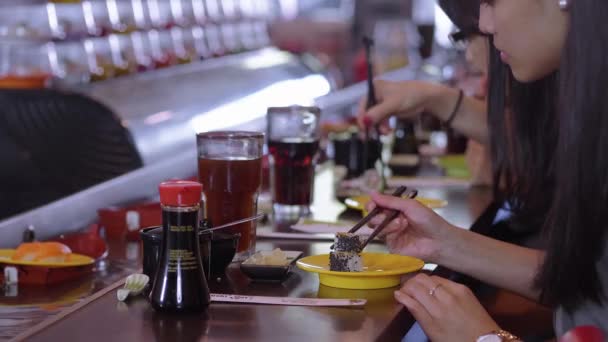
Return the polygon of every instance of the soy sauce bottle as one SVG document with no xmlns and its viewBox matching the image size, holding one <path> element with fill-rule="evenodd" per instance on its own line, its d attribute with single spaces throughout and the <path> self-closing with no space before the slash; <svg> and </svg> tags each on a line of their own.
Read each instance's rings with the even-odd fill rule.
<svg viewBox="0 0 608 342">
<path fill-rule="evenodd" d="M 163 242 L 160 253 L 158 265 L 149 297 L 152 306 L 157 310 L 175 312 L 193 312 L 206 310 L 210 302 L 210 296 L 201 259 L 201 255 L 198 235 L 199 227 L 198 215 L 202 190 L 202 186 L 199 182 L 183 181 L 168 181 L 160 184 L 159 188 L 162 211 L 163 231 Z"/>
</svg>

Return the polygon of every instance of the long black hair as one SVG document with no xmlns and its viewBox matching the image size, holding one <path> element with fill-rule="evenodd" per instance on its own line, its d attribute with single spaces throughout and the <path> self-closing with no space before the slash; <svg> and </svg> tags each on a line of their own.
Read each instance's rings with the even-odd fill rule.
<svg viewBox="0 0 608 342">
<path fill-rule="evenodd" d="M 498 51 L 490 45 L 488 96 L 488 123 L 494 180 L 494 193 L 497 201 L 507 201 L 514 215 L 510 221 L 510 226 L 513 231 L 527 233 L 539 232 L 550 206 L 554 184 L 553 169 L 553 159 L 557 136 L 557 128 L 555 114 L 555 101 L 557 93 L 557 78 L 556 73 L 542 80 L 529 84 L 520 83 L 513 78 L 509 69 L 500 59 Z M 439 5 L 458 28 L 463 32 L 470 34 L 482 34 L 478 29 L 480 0 L 439 0 Z"/>
<path fill-rule="evenodd" d="M 536 280 L 545 298 L 563 306 L 571 311 L 587 299 L 599 303 L 606 298 L 602 291 L 597 265 L 606 247 L 608 230 L 608 61 L 608 25 L 601 24 L 608 16 L 608 0 L 588 0 L 584 1 L 570 1 L 570 27 L 561 61 L 559 80 L 558 110 L 559 136 L 556 155 L 555 174 L 558 185 L 545 227 L 548 239 L 547 255 Z"/>
<path fill-rule="evenodd" d="M 554 73 L 540 80 L 529 83 L 522 83 L 515 80 L 509 67 L 500 60 L 500 52 L 490 44 L 488 95 L 488 123 L 494 182 L 494 193 L 497 200 L 507 202 L 512 212 L 511 226 L 514 230 L 531 232 L 540 231 L 552 201 L 555 185 L 555 149 L 558 131 L 556 114 L 557 84 L 558 74 Z"/>
<path fill-rule="evenodd" d="M 521 83 L 515 80 L 508 66 L 501 62 L 499 52 L 491 46 L 488 91 L 488 121 L 494 179 L 494 191 L 497 198 L 508 202 L 513 212 L 515 225 L 531 230 L 543 228 L 546 242 L 546 257 L 538 272 L 536 286 L 541 290 L 543 302 L 561 305 L 571 312 L 586 300 L 601 302 L 604 298 L 596 264 L 605 250 L 608 238 L 608 61 L 608 25 L 599 24 L 608 16 L 608 2 L 604 0 L 571 1 L 569 12 L 571 17 L 570 28 L 559 70 L 540 80 L 530 83 Z M 442 6 L 458 26 L 471 21 L 472 16 L 479 15 L 467 0 L 439 0 Z"/>
</svg>

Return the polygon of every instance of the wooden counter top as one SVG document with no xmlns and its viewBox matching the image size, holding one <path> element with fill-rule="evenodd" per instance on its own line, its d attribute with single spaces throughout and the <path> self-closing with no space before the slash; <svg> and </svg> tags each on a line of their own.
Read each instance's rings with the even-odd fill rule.
<svg viewBox="0 0 608 342">
<path fill-rule="evenodd" d="M 316 276 L 297 269 L 283 284 L 251 283 L 234 264 L 221 280 L 213 279 L 209 283 L 212 292 L 295 297 L 348 298 L 367 298 L 369 303 L 363 309 L 341 308 L 322 308 L 212 303 L 205 314 L 181 315 L 159 313 L 154 311 L 143 296 L 122 303 L 117 301 L 115 290 L 110 291 L 50 325 L 45 324 L 40 331 L 36 328 L 19 337 L 32 341 L 56 341 L 68 339 L 78 341 L 132 341 L 155 340 L 190 341 L 205 340 L 293 341 L 328 340 L 338 341 L 347 340 L 374 340 L 384 335 L 387 341 L 400 339 L 408 328 L 403 325 L 393 324 L 403 320 L 401 306 L 392 299 L 395 288 L 367 291 L 343 290 L 320 286 Z M 266 246 L 295 249 L 299 246 L 271 243 Z M 319 243 L 315 248 L 329 248 L 329 243 Z"/>
<path fill-rule="evenodd" d="M 292 275 L 282 284 L 253 283 L 241 272 L 236 264 L 231 265 L 224 276 L 209 280 L 211 292 L 220 293 L 298 297 L 339 298 L 367 298 L 369 303 L 362 309 L 294 307 L 213 303 L 206 314 L 183 316 L 160 314 L 151 309 L 144 297 L 134 298 L 126 303 L 118 303 L 115 290 L 126 275 L 137 272 L 141 266 L 141 247 L 139 242 L 109 241 L 109 256 L 98 265 L 98 271 L 85 278 L 52 287 L 19 287 L 16 292 L 0 291 L 0 340 L 14 338 L 41 341 L 82 340 L 86 341 L 159 340 L 185 341 L 200 340 L 320 341 L 365 340 L 400 341 L 415 322 L 409 313 L 393 300 L 393 289 L 362 291 L 336 289 L 319 285 L 317 275 L 295 269 Z M 430 185 L 419 188 L 421 196 L 448 200 L 448 206 L 436 211 L 451 223 L 466 228 L 471 227 L 492 201 L 491 189 Z M 549 310 L 540 308 L 520 297 L 502 292 L 483 290 L 481 294 L 482 300 L 502 327 L 521 334 L 550 324 L 551 315 Z M 315 187 L 315 218 L 325 220 L 346 219 L 356 220 L 361 214 L 344 210 L 344 206 L 333 198 L 331 169 L 326 169 L 317 176 Z M 327 240 L 294 240 L 258 239 L 257 249 L 266 250 L 278 247 L 284 250 L 300 250 L 306 255 L 326 253 L 331 243 Z M 290 231 L 283 225 L 266 225 L 257 228 L 264 233 Z M 373 244 L 368 247 L 373 251 L 385 251 L 385 246 Z M 531 320 L 530 313 L 538 312 Z"/>
<path fill-rule="evenodd" d="M 20 339 L 25 338 L 29 341 L 82 340 L 91 341 L 125 340 L 207 340 L 291 340 L 368 340 L 399 341 L 414 322 L 409 313 L 393 300 L 393 289 L 362 291 L 336 289 L 320 285 L 317 276 L 295 268 L 292 275 L 282 284 L 252 283 L 234 263 L 222 278 L 209 280 L 211 292 L 222 293 L 300 297 L 339 298 L 365 298 L 369 301 L 364 309 L 294 307 L 213 303 L 206 314 L 183 316 L 162 314 L 154 311 L 142 296 L 126 303 L 117 302 L 114 288 L 108 288 L 77 305 L 67 309 L 54 318 L 50 314 L 47 319 L 36 326 L 37 320 L 30 320 L 26 331 L 22 325 Z M 458 187 L 433 188 L 420 188 L 421 195 L 448 200 L 449 206 L 437 211 L 449 221 L 467 227 L 473 223 L 490 202 L 491 196 L 489 189 Z M 114 282 L 139 267 L 140 245 L 121 242 L 113 242 L 108 261 L 110 271 L 94 275 L 89 281 L 92 285 L 86 292 L 87 296 L 108 285 L 109 278 Z M 284 250 L 298 250 L 310 255 L 328 252 L 331 241 L 273 240 L 258 240 L 257 248 L 266 250 L 278 247 Z M 369 247 L 377 251 L 385 251 L 385 246 L 374 244 Z M 333 215 L 347 218 L 355 213 L 343 213 L 336 211 Z M 261 229 L 271 230 L 276 228 L 266 226 Z M 46 297 L 38 291 L 36 295 Z"/>
</svg>

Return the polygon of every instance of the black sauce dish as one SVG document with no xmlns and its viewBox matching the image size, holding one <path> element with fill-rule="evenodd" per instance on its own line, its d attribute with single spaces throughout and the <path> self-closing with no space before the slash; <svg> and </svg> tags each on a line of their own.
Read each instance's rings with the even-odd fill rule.
<svg viewBox="0 0 608 342">
<path fill-rule="evenodd" d="M 241 271 L 250 278 L 253 282 L 282 282 L 288 277 L 294 266 L 295 261 L 304 253 L 298 251 L 284 251 L 287 259 L 286 264 L 282 265 L 263 265 L 253 264 L 249 262 L 250 259 L 245 260 L 240 266 Z"/>
</svg>

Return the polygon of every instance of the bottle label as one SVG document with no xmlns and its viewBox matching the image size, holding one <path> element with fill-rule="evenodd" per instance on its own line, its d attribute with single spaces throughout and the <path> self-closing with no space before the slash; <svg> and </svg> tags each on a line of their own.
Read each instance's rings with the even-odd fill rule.
<svg viewBox="0 0 608 342">
<path fill-rule="evenodd" d="M 168 272 L 177 272 L 178 264 L 180 267 L 180 271 L 195 270 L 199 269 L 197 265 L 198 261 L 190 250 L 170 249 L 168 255 L 169 259 L 168 264 Z"/>
<path fill-rule="evenodd" d="M 168 267 L 167 272 L 174 273 L 178 271 L 178 266 L 181 271 L 198 270 L 198 261 L 192 249 L 169 248 L 168 251 Z M 171 225 L 169 228 L 169 234 L 194 234 L 195 228 L 190 225 Z M 180 240 L 179 236 L 175 239 Z M 184 247 L 183 245 L 178 247 Z"/>
</svg>

